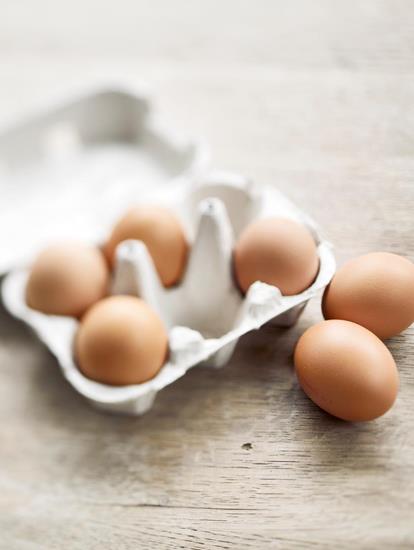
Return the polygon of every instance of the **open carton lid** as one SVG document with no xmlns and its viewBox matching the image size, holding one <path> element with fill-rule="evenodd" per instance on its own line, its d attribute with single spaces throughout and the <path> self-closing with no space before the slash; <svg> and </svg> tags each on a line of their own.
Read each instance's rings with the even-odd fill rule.
<svg viewBox="0 0 414 550">
<path fill-rule="evenodd" d="M 54 239 L 81 239 L 85 241 L 96 242 L 102 239 L 110 223 L 134 200 L 143 200 L 148 191 L 153 195 L 156 188 L 163 195 L 173 192 L 171 184 L 183 178 L 189 179 L 206 169 L 209 156 L 206 146 L 200 141 L 188 139 L 168 129 L 151 111 L 149 103 L 144 95 L 131 87 L 116 85 L 101 87 L 78 93 L 25 117 L 23 122 L 12 125 L 0 132 L 0 274 L 30 259 L 37 250 Z"/>
</svg>

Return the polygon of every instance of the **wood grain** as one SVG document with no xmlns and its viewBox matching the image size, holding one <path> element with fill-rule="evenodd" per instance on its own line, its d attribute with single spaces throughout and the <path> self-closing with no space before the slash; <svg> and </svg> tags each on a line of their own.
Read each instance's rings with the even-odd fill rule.
<svg viewBox="0 0 414 550">
<path fill-rule="evenodd" d="M 317 300 L 308 306 L 298 325 L 285 331 L 266 328 L 243 338 L 229 364 L 221 370 L 197 369 L 159 395 L 153 410 L 142 418 L 119 418 L 94 411 L 64 382 L 54 360 L 25 327 L 0 310 L 0 548 L 10 550 L 94 549 L 361 548 L 412 548 L 414 544 L 414 419 L 414 327 L 388 342 L 401 373 L 401 391 L 394 409 L 383 418 L 369 424 L 351 425 L 332 419 L 313 406 L 299 389 L 292 370 L 292 349 L 303 329 L 322 318 Z M 0 23 L 0 117 L 5 120 L 43 97 L 92 78 L 111 75 L 149 81 L 155 93 L 159 109 L 177 126 L 205 136 L 211 144 L 215 167 L 232 169 L 275 184 L 315 218 L 336 246 L 338 261 L 372 250 L 388 250 L 414 258 L 414 4 L 408 0 L 349 2 L 337 0 L 249 1 L 119 1 L 106 7 L 96 0 L 66 3 L 2 1 Z"/>
</svg>

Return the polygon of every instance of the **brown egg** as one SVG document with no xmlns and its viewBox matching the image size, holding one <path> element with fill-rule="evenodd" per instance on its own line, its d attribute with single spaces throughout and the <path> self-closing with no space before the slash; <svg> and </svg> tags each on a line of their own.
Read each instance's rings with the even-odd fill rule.
<svg viewBox="0 0 414 550">
<path fill-rule="evenodd" d="M 385 339 L 398 334 L 414 322 L 414 264 L 402 257 L 391 253 L 378 252 L 364 255 L 349 261 L 340 268 L 325 291 L 322 304 L 322 308 L 325 319 L 342 319 L 352 321 L 361 325 L 375 333 L 378 337 Z"/>
<path fill-rule="evenodd" d="M 399 385 L 399 376 L 394 360 L 383 342 L 367 329 L 349 321 L 331 320 L 321 322 L 310 328 L 302 335 L 297 344 L 294 355 L 296 373 L 302 388 L 311 400 L 327 412 L 341 419 L 351 421 L 365 421 L 375 419 L 389 410 L 396 398 Z"/>
<path fill-rule="evenodd" d="M 105 252 L 111 264 L 114 264 L 115 251 L 118 244 L 127 239 L 134 239 L 142 241 L 147 247 L 162 282 L 164 286 L 168 287 L 177 283 L 182 276 L 185 268 L 188 250 L 188 246 L 183 229 L 180 222 L 171 211 L 165 208 L 154 206 L 137 206 L 128 211 L 118 222 L 115 226 L 105 248 Z"/>
<path fill-rule="evenodd" d="M 312 236 L 304 226 L 292 220 L 280 218 L 269 218 L 256 221 L 248 225 L 242 233 L 237 243 L 234 254 L 234 266 L 236 279 L 241 290 L 246 293 L 252 283 L 256 281 L 261 281 L 278 287 L 283 295 L 292 295 L 300 293 L 310 286 L 315 279 L 319 268 L 319 260 L 316 245 Z"/>
<path fill-rule="evenodd" d="M 98 248 L 79 243 L 72 242 L 52 245 L 42 251 L 33 263 L 29 276 L 26 288 L 26 301 L 28 306 L 44 313 L 49 314 L 79 317 L 94 303 L 106 295 L 109 283 L 109 271 L 104 256 Z"/>
<path fill-rule="evenodd" d="M 168 338 L 166 330 L 160 318 L 143 300 L 130 296 L 113 296 L 100 301 L 91 308 L 83 318 L 78 330 L 75 341 L 75 354 L 80 371 L 88 378 L 105 384 L 117 386 L 142 383 L 154 377 L 162 366 L 166 358 L 168 346 Z"/>
</svg>

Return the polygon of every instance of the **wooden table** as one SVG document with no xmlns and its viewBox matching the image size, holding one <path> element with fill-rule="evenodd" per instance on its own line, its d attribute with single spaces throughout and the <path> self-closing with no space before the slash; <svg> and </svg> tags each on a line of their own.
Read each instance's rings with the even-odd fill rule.
<svg viewBox="0 0 414 550">
<path fill-rule="evenodd" d="M 0 548 L 7 550 L 95 549 L 356 548 L 414 548 L 414 327 L 388 342 L 401 373 L 401 391 L 393 411 L 375 422 L 353 425 L 337 421 L 317 409 L 300 391 L 292 370 L 292 349 L 303 329 L 321 319 L 319 303 L 314 300 L 294 329 L 276 332 L 266 329 L 243 338 L 229 364 L 221 370 L 197 369 L 159 395 L 152 411 L 141 418 L 114 417 L 93 410 L 64 382 L 55 361 L 26 329 L 0 309 Z M 370 250 L 387 250 L 414 257 L 414 4 L 408 0 L 345 2 L 340 0 L 246 1 L 116 1 L 109 6 L 97 0 L 64 2 L 2 0 L 0 20 L 0 114 L 2 121 L 54 92 L 106 75 L 149 81 L 160 109 L 174 125 L 206 137 L 212 146 L 215 167 L 232 169 L 276 185 L 320 223 L 335 245 L 339 262 Z"/>
</svg>

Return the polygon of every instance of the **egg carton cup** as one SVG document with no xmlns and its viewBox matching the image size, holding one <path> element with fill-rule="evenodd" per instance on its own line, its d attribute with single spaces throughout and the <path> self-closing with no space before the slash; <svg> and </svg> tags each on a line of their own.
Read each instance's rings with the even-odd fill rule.
<svg viewBox="0 0 414 550">
<path fill-rule="evenodd" d="M 142 384 L 118 387 L 104 385 L 86 378 L 78 369 L 74 359 L 73 344 L 79 321 L 72 318 L 46 315 L 30 309 L 25 302 L 25 289 L 29 268 L 16 269 L 7 275 L 2 286 L 3 301 L 9 312 L 29 325 L 43 342 L 56 357 L 65 377 L 74 388 L 96 407 L 112 412 L 139 415 L 150 409 L 158 392 L 183 376 L 191 368 L 199 366 L 221 367 L 227 363 L 240 337 L 270 321 L 277 326 L 289 326 L 295 322 L 308 301 L 322 290 L 330 281 L 335 271 L 335 262 L 331 245 L 324 239 L 315 223 L 272 186 L 267 185 L 259 186 L 244 178 L 236 175 L 213 172 L 201 178 L 178 182 L 169 196 L 157 193 L 146 197 L 145 203 L 160 203 L 172 209 L 183 223 L 191 247 L 184 275 L 178 286 L 165 289 L 161 283 L 145 244 L 134 240 L 125 241 L 117 247 L 111 294 L 129 294 L 141 297 L 160 315 L 169 331 L 169 358 L 154 378 Z M 259 281 L 252 285 L 245 296 L 238 290 L 233 273 L 233 253 L 235 242 L 245 226 L 254 220 L 269 217 L 281 217 L 293 219 L 305 225 L 314 237 L 320 262 L 319 272 L 313 284 L 299 295 L 283 296 L 278 288 Z"/>
</svg>

